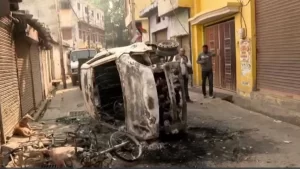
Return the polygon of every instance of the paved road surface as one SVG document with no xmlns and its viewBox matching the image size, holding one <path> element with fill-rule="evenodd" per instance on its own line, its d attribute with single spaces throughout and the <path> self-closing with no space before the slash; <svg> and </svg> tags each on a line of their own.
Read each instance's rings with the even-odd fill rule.
<svg viewBox="0 0 300 169">
<path fill-rule="evenodd" d="M 172 166 L 191 167 L 209 166 L 226 167 L 292 167 L 299 166 L 300 148 L 297 144 L 300 142 L 300 138 L 299 127 L 275 120 L 257 113 L 246 110 L 225 101 L 217 99 L 204 99 L 197 93 L 190 92 L 191 98 L 196 101 L 188 106 L 189 135 L 171 140 L 162 140 L 159 144 L 164 147 L 146 152 L 144 156 L 139 162 L 131 163 L 118 163 L 117 166 L 141 166 L 146 167 L 157 166 L 168 167 Z M 77 111 L 84 110 L 83 98 L 79 89 L 72 87 L 66 90 L 60 90 L 52 100 L 42 120 L 50 120 L 67 115 L 71 111 Z"/>
</svg>

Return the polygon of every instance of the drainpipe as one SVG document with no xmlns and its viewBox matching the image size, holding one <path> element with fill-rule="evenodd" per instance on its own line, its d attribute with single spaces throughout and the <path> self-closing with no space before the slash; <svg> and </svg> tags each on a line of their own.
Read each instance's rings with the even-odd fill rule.
<svg viewBox="0 0 300 169">
<path fill-rule="evenodd" d="M 256 56 L 255 61 L 255 63 L 256 61 L 255 66 L 256 64 L 255 69 L 256 67 L 255 74 L 256 72 L 255 77 L 255 81 L 253 81 L 253 91 L 259 91 L 257 81 L 257 73 L 258 75 L 257 70 L 257 57 L 259 50 L 258 52 L 257 43 L 257 39 L 255 35 L 255 39 L 256 51 L 255 50 L 256 54 L 255 56 Z M 255 12 L 257 5 L 255 2 L 251 2 L 251 4 L 250 2 L 251 8 L 255 8 L 251 11 L 255 13 L 251 15 L 253 16 L 251 17 L 254 17 L 255 23 L 255 27 L 254 32 L 255 30 L 254 34 L 256 34 L 256 30 L 257 20 L 255 17 L 256 17 Z"/>
<path fill-rule="evenodd" d="M 191 36 L 191 25 L 192 24 L 188 23 L 189 27 L 189 40 L 190 50 L 189 48 L 190 52 L 190 59 L 192 66 L 193 64 L 192 49 L 192 46 L 191 39 L 192 41 Z M 192 17 L 191 16 L 191 9 L 190 8 L 186 9 L 188 10 L 188 18 Z M 194 83 L 193 76 L 192 74 L 191 81 L 191 87 L 193 87 L 193 81 Z"/>
<path fill-rule="evenodd" d="M 151 34 L 150 28 L 151 30 L 150 23 L 150 17 L 148 17 L 148 34 L 149 42 L 152 43 L 153 43 L 151 37 L 150 32 Z"/>
</svg>

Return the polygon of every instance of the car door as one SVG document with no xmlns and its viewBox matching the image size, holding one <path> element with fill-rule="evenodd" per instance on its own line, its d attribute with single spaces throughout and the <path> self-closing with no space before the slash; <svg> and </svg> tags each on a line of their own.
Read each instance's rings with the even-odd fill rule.
<svg viewBox="0 0 300 169">
<path fill-rule="evenodd" d="M 144 65 L 139 63 L 131 58 L 129 54 L 122 54 L 116 61 L 121 80 L 122 86 L 124 103 L 125 107 L 125 120 L 127 131 L 131 134 L 140 139 L 145 140 L 156 138 L 159 136 L 159 108 L 157 92 L 156 85 L 153 73 L 150 67 Z"/>
</svg>

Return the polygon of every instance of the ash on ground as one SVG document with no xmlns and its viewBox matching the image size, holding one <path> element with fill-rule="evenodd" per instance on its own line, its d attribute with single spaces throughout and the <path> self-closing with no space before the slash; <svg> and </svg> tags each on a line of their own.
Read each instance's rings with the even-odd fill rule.
<svg viewBox="0 0 300 169">
<path fill-rule="evenodd" d="M 189 128 L 187 133 L 183 133 L 178 135 L 170 136 L 164 136 L 160 139 L 154 142 L 150 143 L 146 146 L 144 146 L 143 156 L 137 163 L 138 166 L 148 167 L 151 166 L 159 166 L 170 167 L 174 166 L 181 167 L 194 167 L 205 166 L 205 162 L 209 161 L 213 161 L 215 163 L 220 163 L 228 161 L 239 161 L 248 160 L 250 155 L 254 152 L 252 145 L 243 145 L 240 140 L 244 135 L 244 131 L 237 131 L 233 132 L 227 131 L 223 131 L 212 128 L 200 127 L 192 127 L 194 128 Z"/>
</svg>

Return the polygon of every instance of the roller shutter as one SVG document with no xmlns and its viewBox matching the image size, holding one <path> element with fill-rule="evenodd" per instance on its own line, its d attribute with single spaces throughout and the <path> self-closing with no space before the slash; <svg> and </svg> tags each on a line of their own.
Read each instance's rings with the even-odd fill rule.
<svg viewBox="0 0 300 169">
<path fill-rule="evenodd" d="M 299 12 L 300 0 L 258 0 L 256 3 L 257 43 L 257 88 L 296 94 L 300 94 L 300 35 L 299 31 L 300 23 L 300 14 Z"/>
<path fill-rule="evenodd" d="M 24 39 L 17 39 L 16 42 L 17 59 L 18 65 L 18 70 L 19 80 L 20 92 L 21 104 L 22 116 L 26 115 L 28 113 L 32 110 L 34 109 L 34 105 L 33 86 L 32 73 L 30 59 L 30 44 Z"/>
<path fill-rule="evenodd" d="M 157 42 L 161 42 L 159 41 L 167 40 L 167 29 L 163 29 L 165 30 L 158 31 L 154 33 L 156 43 Z"/>
<path fill-rule="evenodd" d="M 32 44 L 30 48 L 30 57 L 32 72 L 33 83 L 34 95 L 35 106 L 38 107 L 41 102 L 43 98 L 42 80 L 41 75 L 42 70 L 40 65 L 40 61 L 39 48 L 37 44 Z"/>
<path fill-rule="evenodd" d="M 11 20 L 3 16 L 0 20 L 0 79 L 0 108 L 1 118 L 1 131 L 3 134 L 4 138 L 2 138 L 2 141 L 5 141 L 6 136 L 8 136 L 12 134 L 14 126 L 17 124 L 20 118 L 20 104 L 19 91 L 18 82 L 17 67 L 15 53 L 15 46 L 11 33 L 12 24 Z"/>
</svg>

